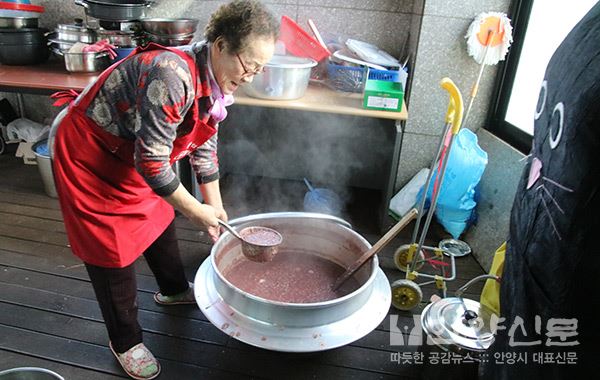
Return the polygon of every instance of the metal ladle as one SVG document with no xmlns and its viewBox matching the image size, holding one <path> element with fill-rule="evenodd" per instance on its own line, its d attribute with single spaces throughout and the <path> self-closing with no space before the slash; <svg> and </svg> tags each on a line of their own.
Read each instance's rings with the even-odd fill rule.
<svg viewBox="0 0 600 380">
<path fill-rule="evenodd" d="M 249 260 L 257 262 L 268 262 L 273 260 L 274 256 L 278 253 L 278 249 L 283 240 L 281 234 L 275 230 L 270 228 L 259 226 L 254 226 L 243 228 L 239 233 L 231 226 L 227 223 L 219 219 L 219 224 L 229 231 L 234 236 L 242 242 L 242 253 Z"/>
</svg>

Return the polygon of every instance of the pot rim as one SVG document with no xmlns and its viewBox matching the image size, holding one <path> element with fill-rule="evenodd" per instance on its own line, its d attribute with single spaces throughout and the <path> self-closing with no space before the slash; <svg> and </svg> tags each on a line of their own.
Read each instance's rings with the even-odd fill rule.
<svg viewBox="0 0 600 380">
<path fill-rule="evenodd" d="M 273 55 L 271 59 L 265 66 L 271 68 L 299 68 L 297 69 L 311 68 L 317 65 L 317 61 L 310 58 L 306 58 L 289 55 Z"/>
<path fill-rule="evenodd" d="M 373 256 L 371 263 L 371 269 L 369 277 L 358 289 L 341 297 L 326 301 L 306 303 L 295 303 L 270 300 L 247 292 L 233 285 L 221 272 L 216 263 L 216 248 L 220 241 L 227 239 L 235 239 L 232 234 L 228 232 L 224 232 L 215 243 L 211 249 L 210 258 L 213 269 L 215 273 L 223 283 L 235 291 L 253 300 L 271 305 L 303 309 L 327 307 L 345 302 L 361 293 L 371 286 L 375 279 L 379 265 L 378 259 L 377 255 Z M 255 218 L 258 220 L 264 220 L 264 218 L 273 218 L 297 217 L 302 218 L 302 216 L 309 218 L 315 215 L 321 215 L 316 213 L 294 212 L 276 212 L 274 213 L 253 214 L 251 219 L 246 217 L 235 219 L 229 222 L 230 225 L 238 224 Z M 370 249 L 371 245 L 364 237 L 345 225 L 349 223 L 333 216 L 329 221 L 333 222 L 337 219 L 346 223 L 340 224 L 341 228 L 354 235 Z"/>
</svg>

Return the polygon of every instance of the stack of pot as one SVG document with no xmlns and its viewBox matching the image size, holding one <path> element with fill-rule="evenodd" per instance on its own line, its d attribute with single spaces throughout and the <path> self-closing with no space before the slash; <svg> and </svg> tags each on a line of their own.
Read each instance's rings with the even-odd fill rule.
<svg viewBox="0 0 600 380">
<path fill-rule="evenodd" d="M 56 54 L 64 58 L 65 68 L 71 72 L 95 72 L 102 71 L 110 65 L 110 58 L 107 53 L 95 53 L 93 52 L 85 53 L 72 48 L 76 44 L 92 44 L 98 41 L 95 29 L 88 26 L 80 19 L 75 19 L 74 24 L 58 24 L 54 32 L 50 36 L 49 40 L 51 50 Z"/>
<path fill-rule="evenodd" d="M 49 55 L 49 51 L 47 47 L 46 34 L 47 30 L 38 28 L 38 18 L 44 11 L 43 7 L 30 4 L 28 0 L 20 1 L 0 1 L 0 63 L 8 65 L 27 65 L 40 63 L 46 61 Z"/>
<path fill-rule="evenodd" d="M 75 19 L 74 24 L 58 24 L 54 32 L 49 40 L 52 51 L 58 55 L 65 57 L 65 65 L 68 71 L 75 72 L 95 72 L 104 70 L 110 63 L 123 58 L 129 54 L 133 49 L 142 43 L 142 36 L 139 32 L 139 22 L 127 22 L 127 27 L 124 27 L 125 23 L 120 23 L 116 24 L 109 22 L 106 26 L 122 28 L 122 25 L 124 30 L 111 30 L 101 27 L 102 23 L 94 22 L 89 25 L 83 23 L 82 19 Z M 101 40 L 108 40 L 116 49 L 117 57 L 112 60 L 107 53 L 83 53 L 71 50 L 76 43 L 93 44 Z"/>
</svg>

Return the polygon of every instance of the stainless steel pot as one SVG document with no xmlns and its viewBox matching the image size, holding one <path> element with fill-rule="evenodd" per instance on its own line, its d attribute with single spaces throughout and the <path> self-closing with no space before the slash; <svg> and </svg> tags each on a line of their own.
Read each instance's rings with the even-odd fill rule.
<svg viewBox="0 0 600 380">
<path fill-rule="evenodd" d="M 97 39 L 95 31 L 82 24 L 58 24 L 55 30 L 56 34 L 51 38 L 66 42 L 79 42 L 91 44 L 97 41 Z"/>
<path fill-rule="evenodd" d="M 114 21 L 123 21 L 138 20 L 144 17 L 145 9 L 151 5 L 149 4 L 108 4 L 95 2 L 91 0 L 75 0 L 76 4 L 84 7 L 87 15 L 101 20 Z"/>
<path fill-rule="evenodd" d="M 377 256 L 355 274 L 355 278 L 361 285 L 356 291 L 339 298 L 317 303 L 290 303 L 267 300 L 239 289 L 226 279 L 224 273 L 243 258 L 239 241 L 226 231 L 211 249 L 211 255 L 198 270 L 195 281 L 196 299 L 202 311 L 213 324 L 237 339 L 256 346 L 281 351 L 306 352 L 323 350 L 347 344 L 369 333 L 384 319 L 389 309 L 391 293 L 388 281 L 378 265 Z M 297 212 L 260 214 L 229 221 L 240 228 L 259 225 L 275 229 L 283 235 L 281 250 L 301 252 L 316 255 L 346 267 L 352 263 L 371 246 L 368 241 L 351 229 L 347 222 L 329 215 Z"/>
<path fill-rule="evenodd" d="M 57 54 L 63 56 L 65 61 L 65 67 L 69 72 L 90 73 L 103 71 L 109 66 L 111 61 L 108 53 L 106 52 L 95 53 L 95 52 L 74 53 L 52 50 Z"/>
<path fill-rule="evenodd" d="M 462 293 L 474 282 L 490 278 L 498 280 L 494 275 L 481 275 L 471 280 L 456 292 L 456 297 L 445 298 L 427 305 L 421 315 L 421 324 L 424 331 L 431 339 L 434 344 L 446 351 L 451 351 L 463 355 L 467 353 L 476 359 L 492 345 L 498 321 L 498 317 L 488 308 L 484 305 L 469 299 L 462 298 Z"/>
<path fill-rule="evenodd" d="M 48 40 L 49 42 L 49 46 L 50 46 L 52 50 L 56 50 L 52 48 L 55 48 L 61 51 L 67 51 L 71 49 L 75 43 L 75 42 L 68 41 L 64 41 L 52 38 Z"/>
<path fill-rule="evenodd" d="M 270 62 L 266 65 L 263 73 L 255 75 L 251 83 L 246 83 L 241 86 L 244 92 L 249 96 L 257 98 L 275 100 L 285 100 L 296 99 L 304 96 L 310 78 L 311 68 L 317 65 L 317 62 L 311 59 L 291 56 L 274 55 Z"/>
</svg>

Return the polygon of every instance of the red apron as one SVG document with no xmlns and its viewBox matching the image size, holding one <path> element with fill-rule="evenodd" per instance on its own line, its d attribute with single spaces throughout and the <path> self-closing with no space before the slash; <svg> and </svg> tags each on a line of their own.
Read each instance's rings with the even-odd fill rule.
<svg viewBox="0 0 600 380">
<path fill-rule="evenodd" d="M 53 165 L 56 185 L 65 225 L 72 251 L 85 262 L 96 266 L 119 268 L 130 265 L 161 235 L 174 218 L 174 209 L 150 188 L 134 166 L 134 141 L 124 139 L 106 132 L 85 115 L 87 108 L 118 62 L 103 72 L 89 90 L 69 105 L 69 110 L 57 129 Z M 177 54 L 186 61 L 192 74 L 192 83 L 196 83 L 196 100 L 184 118 L 183 123 L 194 123 L 191 132 L 175 139 L 170 157 L 171 165 L 205 142 L 217 131 L 214 125 L 205 117 L 201 121 L 197 98 L 208 96 L 209 89 L 197 84 L 198 70 L 195 60 L 182 51 L 151 44 L 145 48 L 138 49 L 126 59 L 131 59 L 134 54 L 155 50 L 168 50 Z"/>
</svg>

